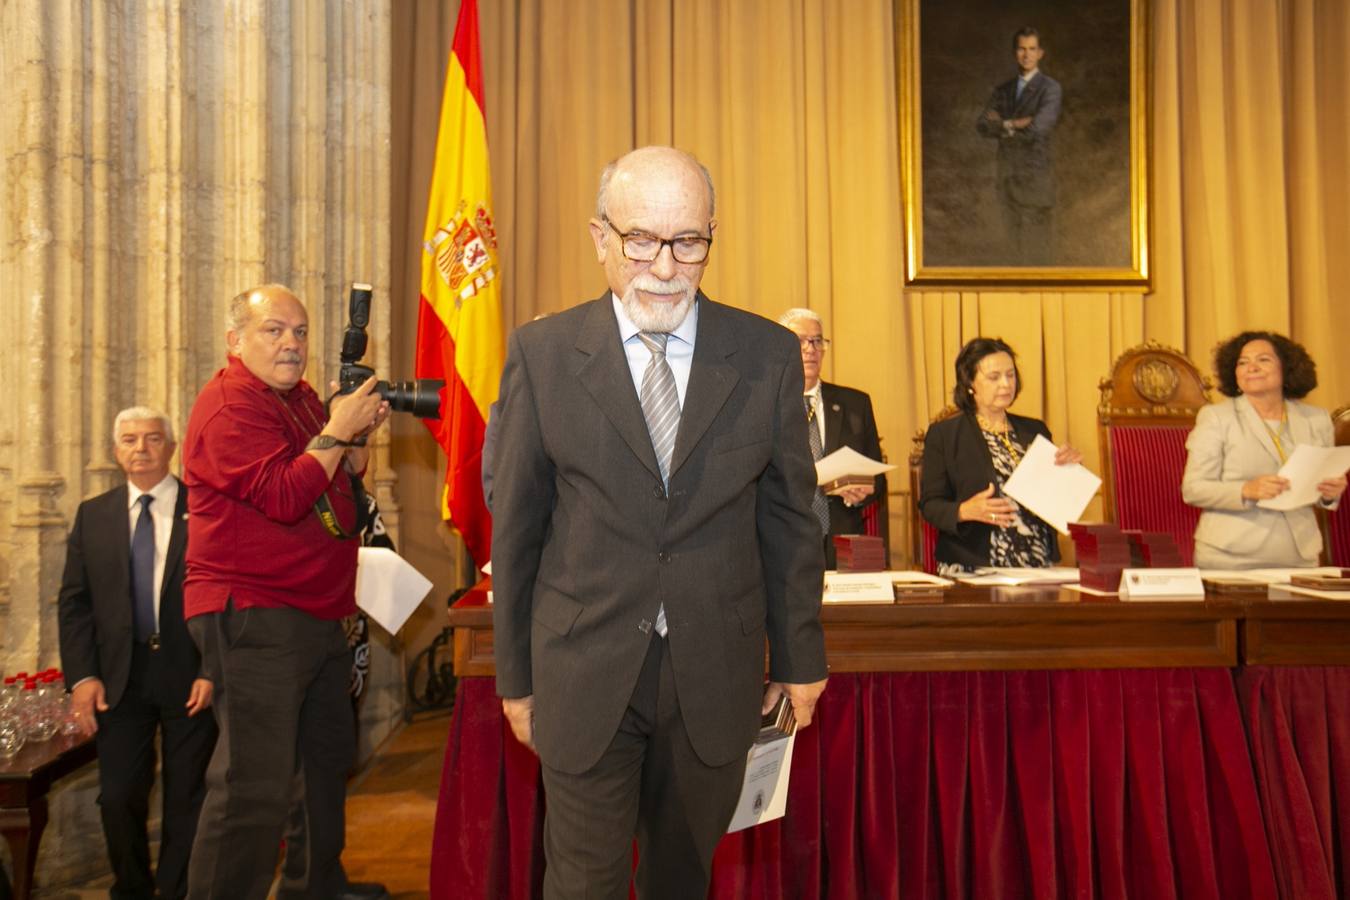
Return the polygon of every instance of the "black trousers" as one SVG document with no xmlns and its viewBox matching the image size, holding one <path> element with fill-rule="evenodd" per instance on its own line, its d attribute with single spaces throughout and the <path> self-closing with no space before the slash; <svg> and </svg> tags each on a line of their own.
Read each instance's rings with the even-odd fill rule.
<svg viewBox="0 0 1350 900">
<path fill-rule="evenodd" d="M 348 691 L 352 658 L 340 621 L 319 620 L 294 608 L 230 608 L 221 613 L 194 617 L 187 624 L 202 654 L 204 667 L 215 684 L 215 708 L 221 736 L 207 772 L 207 791 L 189 872 L 189 897 L 195 900 L 264 900 L 275 874 L 284 827 L 292 800 L 297 767 L 304 772 L 304 801 L 309 829 L 310 897 L 331 897 L 341 889 L 340 855 L 345 841 L 345 780 L 355 760 L 354 723 Z"/>
<path fill-rule="evenodd" d="M 707 896 L 713 853 L 734 812 L 745 767 L 745 758 L 721 767 L 705 766 L 690 744 L 682 719 L 666 640 L 654 634 L 629 706 L 612 741 L 599 762 L 585 774 L 570 775 L 541 764 L 546 800 L 544 897 L 548 900 L 627 898 L 632 867 L 631 846 L 635 834 L 639 840 L 639 862 L 636 883 L 640 900 L 683 899 Z"/>
<path fill-rule="evenodd" d="M 134 645 L 128 684 L 116 707 L 98 715 L 98 730 L 95 737 L 99 761 L 100 815 L 114 880 L 110 895 L 115 900 L 158 897 L 178 900 L 186 895 L 189 857 L 205 792 L 204 776 L 217 736 L 216 724 L 209 709 L 191 717 L 163 685 L 148 676 L 152 651 L 143 644 Z M 164 760 L 160 852 L 154 877 L 151 873 L 147 820 L 156 764 L 155 732 L 160 732 Z"/>
</svg>

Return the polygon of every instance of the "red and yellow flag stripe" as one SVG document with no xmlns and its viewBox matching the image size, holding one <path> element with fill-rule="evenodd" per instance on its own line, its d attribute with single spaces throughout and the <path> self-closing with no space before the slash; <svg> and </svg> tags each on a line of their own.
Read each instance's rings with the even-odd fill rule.
<svg viewBox="0 0 1350 900">
<path fill-rule="evenodd" d="M 489 407 L 495 401 L 504 357 L 500 294 L 500 267 L 493 216 L 476 0 L 462 0 L 445 82 L 424 238 L 416 367 L 418 378 L 443 378 L 446 383 L 441 422 L 425 422 L 447 454 L 447 467 L 441 512 L 460 532 L 479 567 L 491 558 L 491 520 L 481 489 L 482 445 Z"/>
</svg>

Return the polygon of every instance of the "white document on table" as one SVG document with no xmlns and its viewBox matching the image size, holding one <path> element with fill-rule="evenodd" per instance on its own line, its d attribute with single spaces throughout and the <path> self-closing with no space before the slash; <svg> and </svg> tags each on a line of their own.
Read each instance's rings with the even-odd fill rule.
<svg viewBox="0 0 1350 900">
<path fill-rule="evenodd" d="M 1079 569 L 1072 567 L 983 567 L 972 572 L 954 576 L 964 584 L 991 586 L 1010 586 L 1072 584 L 1080 580 Z"/>
<path fill-rule="evenodd" d="M 782 817 L 785 813 L 795 733 L 766 743 L 752 745 L 748 757 L 742 789 L 728 832 L 734 832 Z"/>
<path fill-rule="evenodd" d="M 1062 534 L 1069 535 L 1068 523 L 1079 519 L 1102 483 L 1100 478 L 1080 464 L 1055 465 L 1054 459 L 1058 447 L 1041 435 L 1037 435 L 1013 473 L 1003 485 L 1002 492 L 1049 524 Z"/>
<path fill-rule="evenodd" d="M 1302 444 L 1297 446 L 1277 474 L 1290 482 L 1290 488 L 1274 498 L 1259 500 L 1257 505 L 1263 508 L 1282 511 L 1295 509 L 1316 503 L 1321 498 L 1316 488 L 1319 482 L 1344 475 L 1350 468 L 1350 446 L 1324 447 Z"/>
<path fill-rule="evenodd" d="M 391 635 L 395 635 L 432 587 L 432 583 L 394 551 L 386 548 L 364 547 L 359 549 L 356 585 L 356 604 Z"/>
<path fill-rule="evenodd" d="M 873 476 L 893 470 L 897 466 L 874 460 L 850 448 L 845 446 L 825 456 L 816 462 L 817 484 L 822 485 L 850 476 Z"/>
</svg>

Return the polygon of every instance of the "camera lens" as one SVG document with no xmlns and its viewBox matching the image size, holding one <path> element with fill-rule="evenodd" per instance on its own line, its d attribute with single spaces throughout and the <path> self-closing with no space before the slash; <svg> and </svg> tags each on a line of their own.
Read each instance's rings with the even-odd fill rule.
<svg viewBox="0 0 1350 900">
<path fill-rule="evenodd" d="M 411 413 L 417 417 L 427 419 L 441 419 L 441 400 L 440 393 L 444 385 L 444 380 L 428 379 L 417 379 L 397 382 L 389 382 L 387 388 L 380 392 L 389 403 L 392 410 Z"/>
</svg>

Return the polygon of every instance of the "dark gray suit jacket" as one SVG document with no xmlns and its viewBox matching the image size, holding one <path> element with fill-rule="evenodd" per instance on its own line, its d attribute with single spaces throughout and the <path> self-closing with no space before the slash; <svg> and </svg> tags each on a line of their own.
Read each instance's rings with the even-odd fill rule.
<svg viewBox="0 0 1350 900">
<path fill-rule="evenodd" d="M 134 632 L 130 576 L 130 538 L 127 488 L 125 484 L 80 503 L 68 542 L 67 554 L 58 603 L 60 656 L 68 688 L 89 676 L 102 679 L 109 708 L 117 706 L 129 678 Z M 180 481 L 161 587 L 159 623 L 162 649 L 151 656 L 147 682 L 155 685 L 156 693 L 165 704 L 182 707 L 200 670 L 200 657 L 184 623 L 182 593 L 186 539 L 187 489 Z"/>
<path fill-rule="evenodd" d="M 977 129 L 983 136 L 998 139 L 998 181 L 1005 189 L 1005 196 L 1020 206 L 1040 208 L 1051 207 L 1055 202 L 1055 186 L 1053 168 L 1052 137 L 1062 107 L 1062 90 L 1059 82 L 1039 72 L 1017 98 L 1017 77 L 997 86 L 977 121 Z M 1033 121 L 1027 128 L 1014 131 L 1010 137 L 1004 133 L 1000 122 L 987 122 L 983 113 L 993 109 L 1004 120 L 1031 117 Z"/>
<path fill-rule="evenodd" d="M 815 480 L 802 411 L 803 377 L 798 344 L 786 328 L 699 296 L 695 351 L 671 467 L 669 493 L 664 489 L 608 293 L 597 300 L 522 327 L 512 335 L 503 376 L 495 457 L 493 590 L 497 691 L 502 697 L 534 696 L 535 741 L 542 760 L 555 769 L 576 774 L 593 766 L 616 732 L 643 663 L 659 606 L 664 605 L 680 708 L 693 748 L 707 765 L 723 765 L 744 754 L 758 728 L 767 636 L 772 679 L 803 684 L 826 677 L 819 609 L 823 563 L 819 527 L 809 508 Z"/>
</svg>

